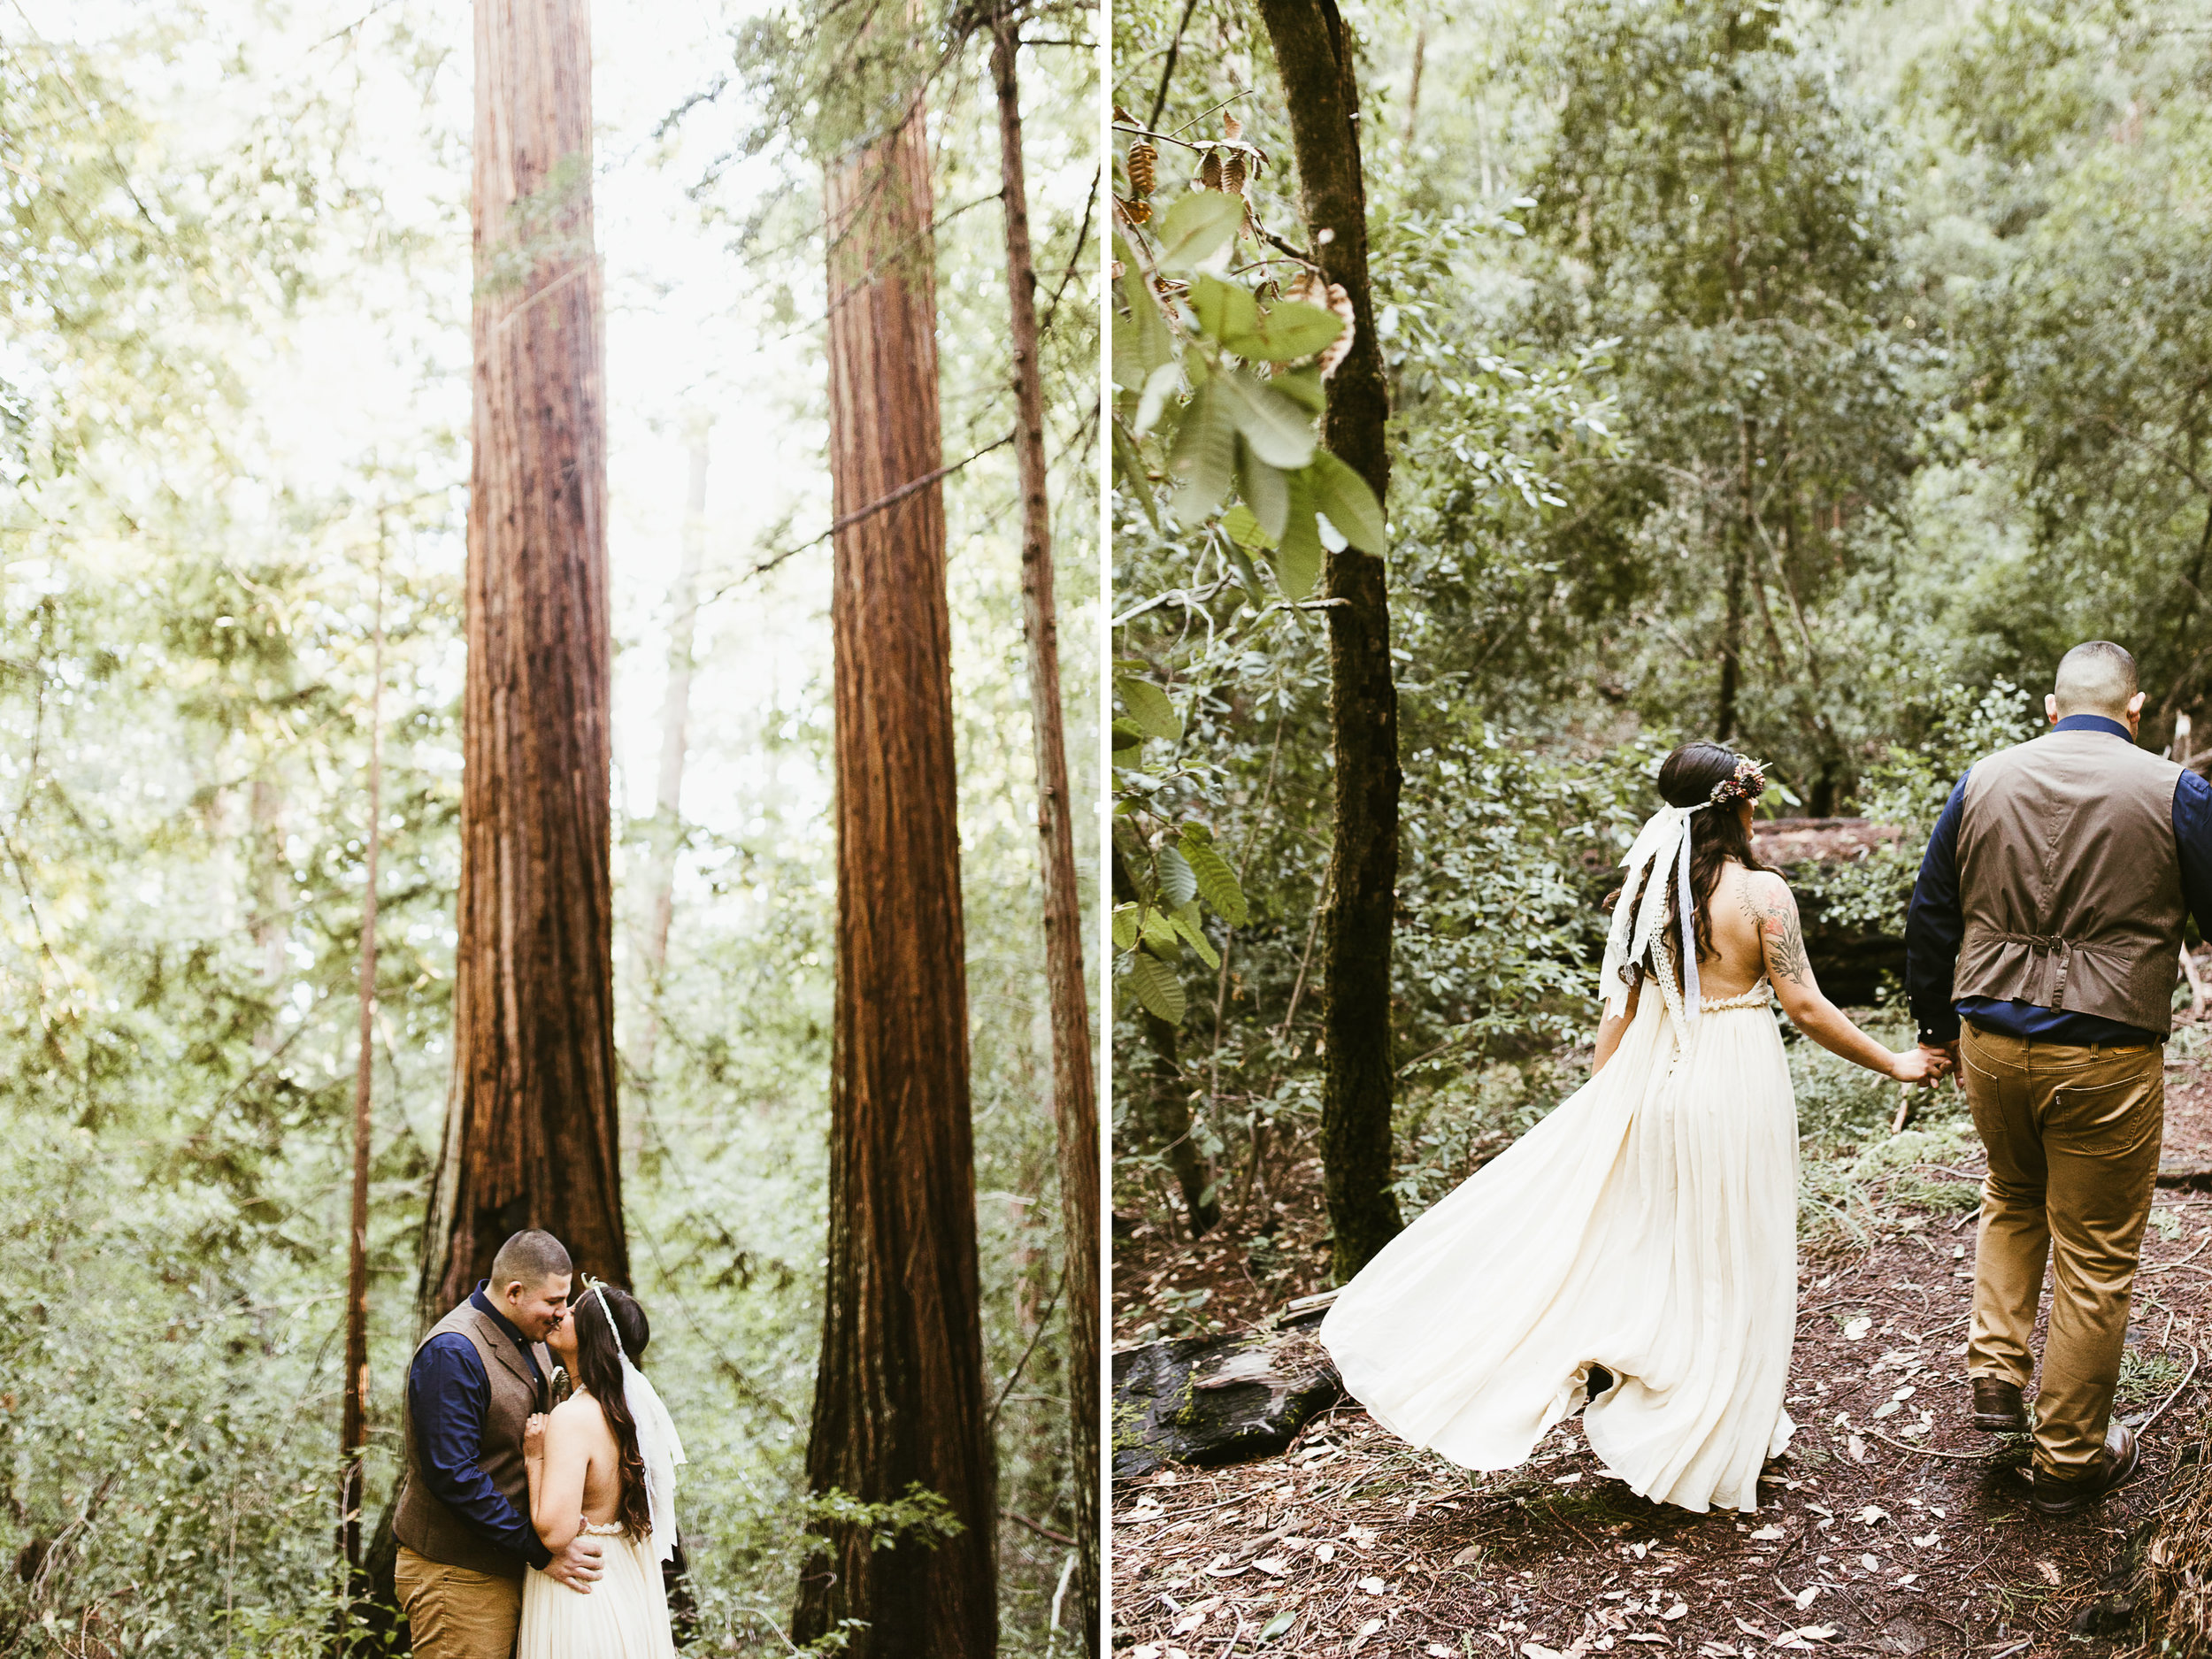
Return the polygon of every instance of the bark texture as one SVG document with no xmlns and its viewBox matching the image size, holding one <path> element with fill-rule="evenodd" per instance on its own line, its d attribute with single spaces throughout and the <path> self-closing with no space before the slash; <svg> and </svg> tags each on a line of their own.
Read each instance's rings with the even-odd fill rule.
<svg viewBox="0 0 2212 1659">
<path fill-rule="evenodd" d="M 803 1644 L 862 1620 L 847 1651 L 856 1659 L 985 1659 L 997 1646 L 995 1477 L 982 1368 L 942 496 L 934 482 L 836 532 L 833 567 L 838 917 L 825 1329 L 806 1464 L 811 1490 L 882 1505 L 921 1490 L 942 1499 L 960 1529 L 949 1537 L 826 1524 L 801 1578 L 792 1633 Z M 840 520 L 937 469 L 941 454 L 928 147 L 919 99 L 898 128 L 831 167 L 827 180 L 830 434 L 834 515 Z"/>
<path fill-rule="evenodd" d="M 1082 941 L 1082 902 L 1076 866 L 1062 706 L 1034 271 L 1026 197 L 1018 71 L 1018 27 L 1011 6 L 1002 4 L 994 15 L 992 65 L 998 110 L 1017 414 L 1016 443 L 1023 505 L 1022 571 L 1043 887 L 1046 966 L 1053 1041 L 1053 1094 L 1065 1260 L 1076 1622 L 1087 1655 L 1099 1652 L 1099 1162 L 1096 1093 Z"/>
<path fill-rule="evenodd" d="M 589 191 L 591 63 L 588 0 L 478 0 L 475 10 L 473 457 L 468 522 L 462 846 L 452 1095 L 426 1239 L 423 1316 L 430 1319 L 464 1298 L 511 1231 L 538 1225 L 562 1238 L 580 1269 L 625 1285 L 629 1274 L 620 1202 L 611 987 L 610 669 L 603 352 Z"/>
<path fill-rule="evenodd" d="M 1403 1225 L 1391 1188 L 1393 1079 L 1391 972 L 1401 782 L 1385 560 L 1349 548 L 1327 557 L 1329 616 L 1333 767 L 1333 877 L 1323 927 L 1325 1063 L 1322 1144 L 1334 1271 L 1340 1283 L 1354 1275 Z M 1379 503 L 1386 500 L 1388 393 L 1371 306 L 1354 41 L 1333 0 L 1261 0 L 1260 8 L 1282 76 L 1312 254 L 1330 281 L 1342 285 L 1355 307 L 1356 342 L 1331 380 L 1321 442 L 1366 480 Z"/>
</svg>

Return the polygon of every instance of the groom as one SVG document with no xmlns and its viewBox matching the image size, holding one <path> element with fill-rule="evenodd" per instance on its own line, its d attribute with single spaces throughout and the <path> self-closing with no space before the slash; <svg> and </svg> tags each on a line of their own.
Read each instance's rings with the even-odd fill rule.
<svg viewBox="0 0 2212 1659">
<path fill-rule="evenodd" d="M 400 1547 L 395 1581 L 419 1659 L 509 1659 L 515 1648 L 526 1565 L 534 1566 L 586 1594 L 602 1572 L 599 1541 L 581 1533 L 556 1557 L 543 1547 L 532 1525 L 522 1444 L 530 1415 L 550 1409 L 551 1361 L 542 1340 L 566 1315 L 573 1269 L 565 1248 L 547 1232 L 524 1230 L 509 1238 L 495 1256 L 489 1279 L 434 1327 L 418 1348 L 409 1375 L 406 1471 L 394 1524 Z"/>
<path fill-rule="evenodd" d="M 2212 785 L 2134 744 L 2144 701 L 2131 654 L 2109 641 L 2087 641 L 2065 654 L 2046 704 L 2051 732 L 1976 763 L 1954 789 L 1934 828 L 1913 895 L 1907 931 L 1909 997 L 1924 1047 L 1953 1057 L 1987 1155 L 1967 1356 L 1976 1427 L 1993 1433 L 2027 1428 L 2022 1394 L 2035 1363 L 2030 1347 L 2048 1256 L 2055 1259 L 2055 1286 L 2037 1400 L 2032 1502 L 2047 1515 L 2074 1515 L 2134 1474 L 2140 1456 L 2131 1431 L 2110 1420 L 2141 1240 L 2151 1202 L 2162 1135 L 2162 1054 L 2186 915 L 2212 925 Z"/>
</svg>

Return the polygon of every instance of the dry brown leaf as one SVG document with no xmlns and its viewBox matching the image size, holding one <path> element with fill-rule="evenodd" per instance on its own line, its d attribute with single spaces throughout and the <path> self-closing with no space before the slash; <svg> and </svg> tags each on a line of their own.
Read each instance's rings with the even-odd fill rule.
<svg viewBox="0 0 2212 1659">
<path fill-rule="evenodd" d="M 1139 197 L 1150 196 L 1156 184 L 1157 150 L 1148 142 L 1141 139 L 1132 143 L 1128 154 L 1127 165 L 1133 193 Z"/>
<path fill-rule="evenodd" d="M 1223 160 L 1218 151 L 1209 150 L 1202 161 L 1199 178 L 1199 188 L 1210 190 L 1220 190 L 1223 187 Z"/>
<path fill-rule="evenodd" d="M 2062 1573 L 2055 1563 L 2047 1560 L 2037 1560 L 2035 1563 L 2039 1572 L 2048 1585 L 2057 1586 L 2062 1581 Z"/>
</svg>

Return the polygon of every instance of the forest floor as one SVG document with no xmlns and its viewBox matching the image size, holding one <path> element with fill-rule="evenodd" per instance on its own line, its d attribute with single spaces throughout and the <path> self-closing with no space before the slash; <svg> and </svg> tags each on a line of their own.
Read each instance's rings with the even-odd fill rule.
<svg viewBox="0 0 2212 1659">
<path fill-rule="evenodd" d="M 1554 1430 L 1521 1469 L 1476 1475 L 1396 1441 L 1348 1400 L 1309 1423 L 1282 1455 L 1221 1469 L 1171 1469 L 1116 1483 L 1112 1533 L 1115 1648 L 1131 1659 L 1223 1659 L 1254 1653 L 1382 1658 L 1665 1650 L 1719 1659 L 1794 1650 L 2022 1659 L 2116 1651 L 2070 1631 L 2160 1496 L 2177 1449 L 2198 1434 L 2212 1353 L 2212 1194 L 2162 1186 L 2147 1233 L 2119 1409 L 2131 1420 L 2154 1412 L 2139 1477 L 2081 1518 L 2047 1520 L 2024 1502 L 2027 1439 L 1974 1432 L 1960 1354 L 1970 1298 L 1973 1202 L 1982 1163 L 1970 1131 L 1941 1164 L 1920 1164 L 1875 1191 L 1859 1236 L 1801 1250 L 1800 1316 L 1788 1406 L 1800 1428 L 1789 1453 L 1768 1465 L 1757 1515 L 1694 1515 L 1636 1498 L 1600 1468 L 1573 1419 Z M 1317 1167 L 1307 1164 L 1195 1243 L 1148 1219 L 1116 1240 L 1117 1345 L 1206 1327 L 1241 1329 L 1327 1282 Z M 2176 1044 L 2188 1057 L 2169 1067 L 2165 1164 L 2212 1165 L 2212 1044 Z"/>
</svg>

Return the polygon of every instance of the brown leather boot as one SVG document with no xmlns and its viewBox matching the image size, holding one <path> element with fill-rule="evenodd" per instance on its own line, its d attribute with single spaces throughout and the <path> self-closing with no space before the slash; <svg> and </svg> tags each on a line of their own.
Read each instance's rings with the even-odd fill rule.
<svg viewBox="0 0 2212 1659">
<path fill-rule="evenodd" d="M 2058 1479 L 2039 1465 L 2035 1469 L 2031 1502 L 2042 1514 L 2061 1517 L 2072 1515 L 2100 1501 L 2138 1472 L 2140 1461 L 2139 1448 L 2132 1432 L 2116 1422 L 2109 1426 L 2106 1439 L 2084 1476 L 2070 1480 Z"/>
<path fill-rule="evenodd" d="M 2028 1425 L 2020 1386 L 1996 1378 L 1977 1377 L 1972 1379 L 1973 1426 L 1981 1432 L 1993 1433 L 2026 1432 Z"/>
</svg>

